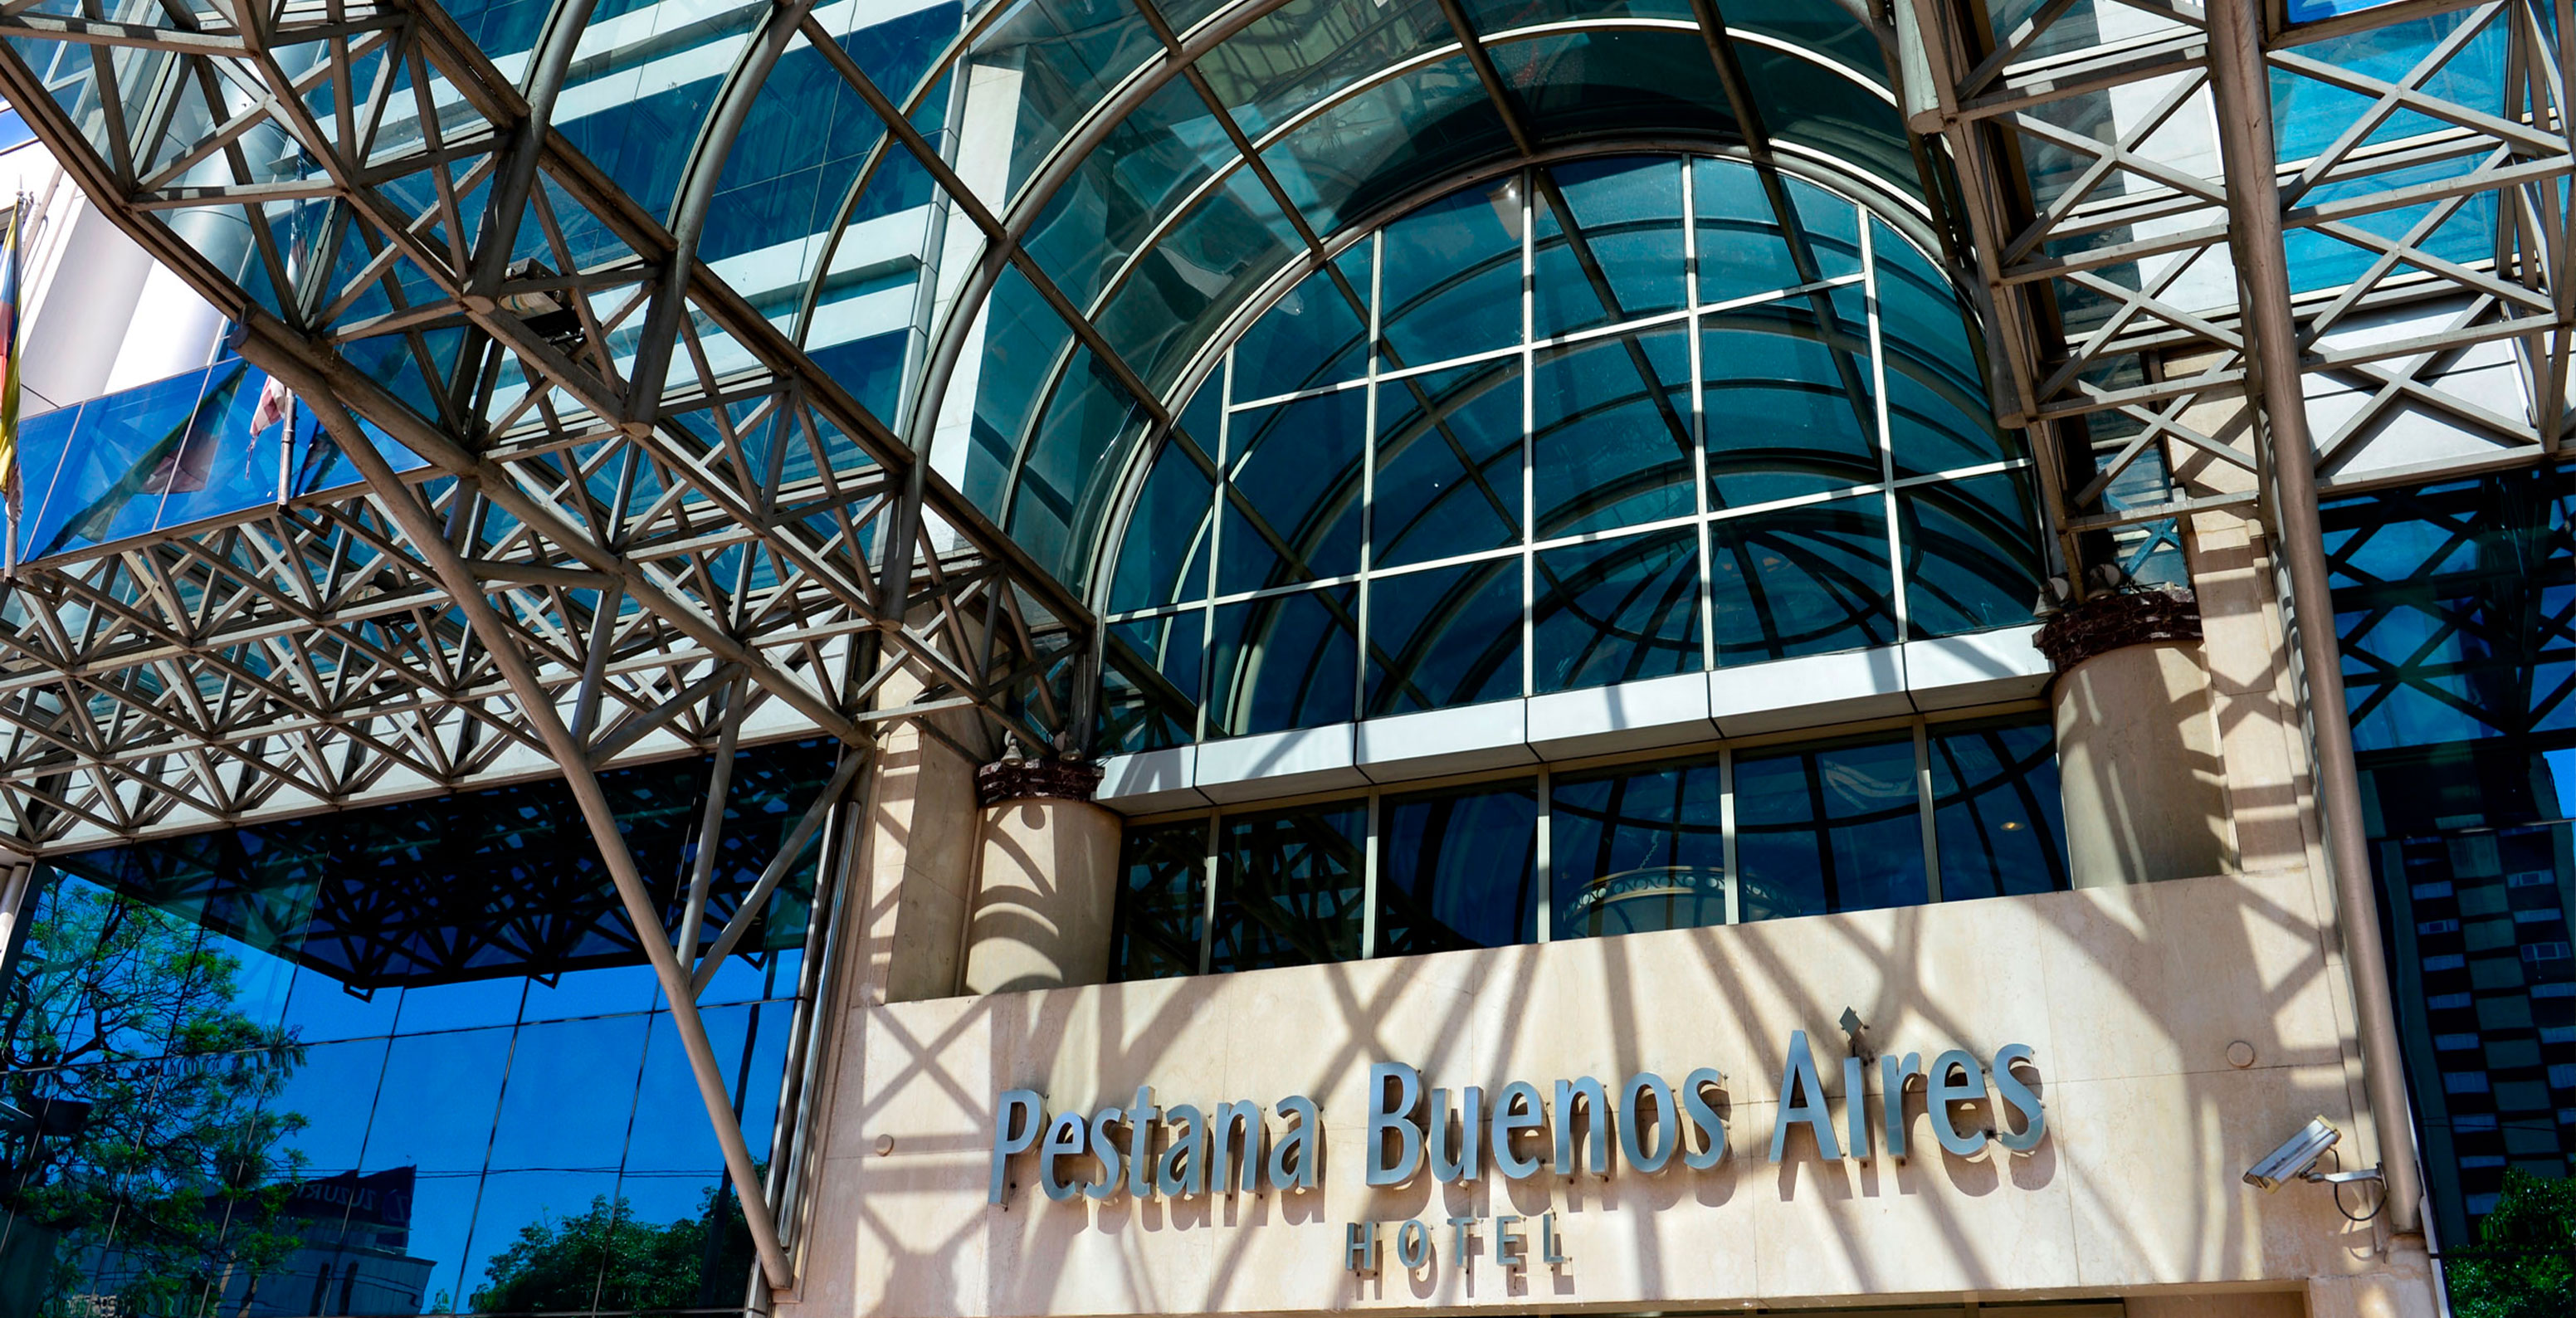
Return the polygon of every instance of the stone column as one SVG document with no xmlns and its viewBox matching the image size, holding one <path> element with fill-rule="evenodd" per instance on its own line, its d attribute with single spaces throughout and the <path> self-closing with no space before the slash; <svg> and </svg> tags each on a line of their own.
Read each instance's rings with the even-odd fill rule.
<svg viewBox="0 0 2576 1318">
<path fill-rule="evenodd" d="M 2076 887 L 2112 886 L 2223 873 L 2230 868 L 2224 773 L 2196 602 L 2187 592 L 2101 592 L 2062 612 L 2045 626 L 2036 642 L 2058 668 L 2053 700 L 2070 870 Z"/>
<path fill-rule="evenodd" d="M 1108 977 L 1112 918 L 1117 889 L 1121 824 L 1118 816 L 1089 800 L 1101 776 L 1098 767 L 1064 761 L 1011 759 L 981 767 L 976 785 L 983 805 L 978 885 L 967 939 L 965 990 L 975 994 L 1103 983 Z"/>
</svg>

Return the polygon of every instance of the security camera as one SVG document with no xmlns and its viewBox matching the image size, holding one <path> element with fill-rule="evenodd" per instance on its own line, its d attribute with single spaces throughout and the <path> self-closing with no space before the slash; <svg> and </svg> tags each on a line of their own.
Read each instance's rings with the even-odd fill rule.
<svg viewBox="0 0 2576 1318">
<path fill-rule="evenodd" d="M 2305 1176 L 2320 1158 L 2340 1140 L 2340 1130 L 2320 1115 L 2245 1172 L 2242 1180 L 2266 1191 L 2276 1190 L 2282 1183 Z"/>
</svg>

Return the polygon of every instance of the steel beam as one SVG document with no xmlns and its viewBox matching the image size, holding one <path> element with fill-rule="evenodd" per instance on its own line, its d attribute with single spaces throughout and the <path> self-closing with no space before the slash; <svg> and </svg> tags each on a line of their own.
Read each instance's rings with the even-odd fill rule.
<svg viewBox="0 0 2576 1318">
<path fill-rule="evenodd" d="M 644 952 L 662 988 L 742 1208 L 763 1273 L 773 1290 L 791 1290 L 794 1277 L 701 1018 L 689 974 L 678 962 L 610 802 L 585 751 L 558 713 L 554 699 L 442 530 L 391 469 L 344 407 L 309 374 L 300 383 L 319 417 L 431 565 L 490 652 L 516 696 L 521 716 L 532 726 L 559 763 Z"/>
<path fill-rule="evenodd" d="M 2221 146 L 2231 180 L 2231 248 L 2236 258 L 2270 443 L 2266 447 L 2308 707 L 2328 859 L 2337 895 L 2346 964 L 2351 976 L 2368 1092 L 2379 1145 L 2390 1225 L 2399 1232 L 2420 1232 L 2422 1184 L 2366 832 L 2318 506 L 2314 451 L 2308 427 L 2274 159 L 2272 102 L 2256 0 L 2211 0 L 2209 27 Z"/>
</svg>

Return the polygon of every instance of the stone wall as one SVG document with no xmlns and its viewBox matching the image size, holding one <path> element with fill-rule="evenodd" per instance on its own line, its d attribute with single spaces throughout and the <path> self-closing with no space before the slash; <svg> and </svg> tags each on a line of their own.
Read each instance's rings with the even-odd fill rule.
<svg viewBox="0 0 2576 1318">
<path fill-rule="evenodd" d="M 1619 1309 L 1830 1302 L 2275 1292 L 2210 1312 L 2298 1312 L 2302 1295 L 2424 1298 L 2420 1261 L 2392 1261 L 2377 1230 L 2348 1223 L 2316 1185 L 2263 1193 L 2239 1182 L 2242 1169 L 2317 1114 L 2354 1129 L 2328 924 L 2307 874 L 2289 871 L 1234 975 L 896 1003 L 859 1000 L 843 1016 L 800 1287 L 781 1315 L 1255 1314 L 1372 1308 Z M 1575 1176 L 1367 1189 L 1361 1169 L 1368 1068 L 1401 1060 L 1444 1089 L 1593 1076 L 1614 1087 L 1634 1072 L 1726 1071 L 1727 1156 L 1710 1170 Z M 1164 1104 L 1314 1097 L 1328 1134 L 1320 1190 L 1052 1203 L 1033 1188 L 1034 1157 L 1013 1159 L 1007 1203 L 986 1202 L 996 1094 L 1039 1090 L 1051 1111 L 1121 1106 L 1143 1084 Z M 2009 1041 L 2030 1044 L 2050 1133 L 2031 1153 L 1952 1157 L 1935 1144 L 1919 1088 L 1905 1102 L 1914 1158 L 1824 1161 L 1802 1133 L 1779 1165 L 1767 1157 L 1790 1032 L 1807 1032 L 1839 1122 L 1845 1008 L 1866 1022 L 1873 1051 L 1991 1055 Z M 1446 1218 L 1551 1212 L 1568 1262 L 1509 1273 L 1493 1260 L 1490 1219 L 1468 1270 L 1455 1268 Z M 1433 1266 L 1359 1277 L 1343 1266 L 1346 1223 L 1422 1219 L 1434 1230 Z M 1872 1066 L 1868 1119 L 1881 1113 Z"/>
</svg>

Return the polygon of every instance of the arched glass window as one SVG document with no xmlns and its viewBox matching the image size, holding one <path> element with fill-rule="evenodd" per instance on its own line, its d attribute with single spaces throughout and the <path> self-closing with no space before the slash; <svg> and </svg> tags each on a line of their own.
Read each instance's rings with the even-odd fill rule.
<svg viewBox="0 0 2576 1318">
<path fill-rule="evenodd" d="M 1832 186 L 1729 158 L 1615 155 L 1522 169 L 1454 192 L 1385 224 L 1289 291 L 1226 350 L 1179 411 L 1180 425 L 1143 471 L 1105 573 L 1107 749 L 1133 751 L 1959 634 L 2030 622 L 2041 579 L 2026 454 L 1992 419 L 1973 332 L 1946 277 L 1897 228 Z"/>
</svg>

